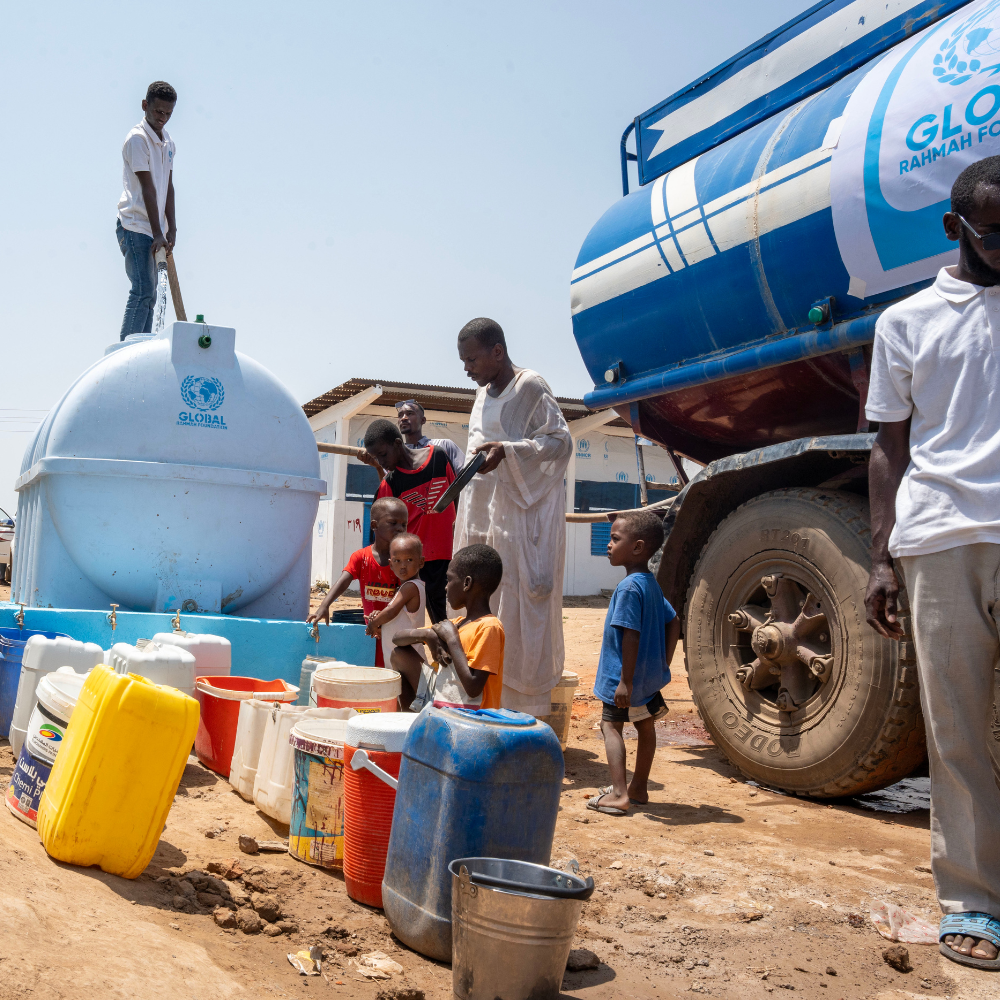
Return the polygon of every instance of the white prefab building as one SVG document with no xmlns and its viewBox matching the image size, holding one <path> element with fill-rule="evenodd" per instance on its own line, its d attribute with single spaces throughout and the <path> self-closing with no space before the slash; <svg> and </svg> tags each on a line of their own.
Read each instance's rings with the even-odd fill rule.
<svg viewBox="0 0 1000 1000">
<path fill-rule="evenodd" d="M 353 378 L 303 406 L 318 442 L 362 447 L 366 428 L 376 418 L 396 419 L 395 403 L 414 398 L 423 407 L 427 421 L 423 432 L 430 438 L 449 438 L 465 451 L 468 437 L 468 418 L 475 396 L 475 389 L 443 387 Z M 567 472 L 567 512 L 592 513 L 636 507 L 640 504 L 636 439 L 630 427 L 611 409 L 594 414 L 578 399 L 557 398 L 573 436 L 574 450 Z M 320 457 L 322 478 L 327 482 L 327 492 L 321 499 L 313 533 L 312 581 L 335 581 L 354 550 L 369 544 L 369 513 L 379 481 L 375 470 L 353 458 L 323 453 Z M 625 571 L 610 566 L 605 555 L 611 524 L 602 521 L 594 523 L 567 523 L 566 565 L 563 591 L 564 595 L 593 595 L 616 586 Z M 644 442 L 643 455 L 646 481 L 669 484 L 678 480 L 670 455 L 662 449 Z M 652 489 L 647 491 L 650 502 L 666 498 L 671 493 Z"/>
</svg>

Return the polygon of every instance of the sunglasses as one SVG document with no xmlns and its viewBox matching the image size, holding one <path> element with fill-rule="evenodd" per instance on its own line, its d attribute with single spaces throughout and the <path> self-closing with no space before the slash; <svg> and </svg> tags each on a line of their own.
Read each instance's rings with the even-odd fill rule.
<svg viewBox="0 0 1000 1000">
<path fill-rule="evenodd" d="M 989 251 L 993 251 L 1000 250 L 1000 233 L 994 233 L 983 235 L 977 233 L 969 223 L 960 214 L 955 213 L 968 230 L 981 241 L 984 250 Z"/>
</svg>

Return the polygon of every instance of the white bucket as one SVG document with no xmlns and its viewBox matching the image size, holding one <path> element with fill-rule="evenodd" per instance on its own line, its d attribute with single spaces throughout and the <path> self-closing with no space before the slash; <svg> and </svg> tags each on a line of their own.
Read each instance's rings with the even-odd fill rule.
<svg viewBox="0 0 1000 1000">
<path fill-rule="evenodd" d="M 177 646 L 163 644 L 157 641 L 149 641 L 140 648 L 126 643 L 116 643 L 109 652 L 108 665 L 119 674 L 136 674 L 144 677 L 156 684 L 174 687 L 190 697 L 194 697 L 197 664 L 194 656 L 189 652 Z"/>
<path fill-rule="evenodd" d="M 357 714 L 352 708 L 323 708 L 311 709 L 300 706 L 286 706 L 275 707 L 267 717 L 253 789 L 253 801 L 262 812 L 285 825 L 289 825 L 291 818 L 291 801 L 294 782 L 294 754 L 289 742 L 290 733 L 293 726 L 306 718 L 347 719 Z"/>
<path fill-rule="evenodd" d="M 349 665 L 338 665 L 318 668 L 313 675 L 312 686 L 316 694 L 317 706 L 321 708 L 336 708 L 351 707 L 362 713 L 394 712 L 398 709 L 397 700 L 401 692 L 401 675 L 395 670 L 379 667 L 365 667 Z"/>
<path fill-rule="evenodd" d="M 62 667 L 67 666 L 84 674 L 94 666 L 104 662 L 104 651 L 95 643 L 85 643 L 66 637 L 48 638 L 37 634 L 29 638 L 24 648 L 15 705 L 9 737 L 16 761 L 23 745 L 30 717 L 36 701 L 36 688 L 40 678 Z"/>
<path fill-rule="evenodd" d="M 75 672 L 71 667 L 61 667 L 39 679 L 36 692 L 37 699 L 30 716 L 25 740 L 18 757 L 6 796 L 7 807 L 18 818 L 32 826 L 36 826 L 38 805 L 58 752 L 64 742 L 66 730 L 87 675 Z"/>
<path fill-rule="evenodd" d="M 196 665 L 196 676 L 231 676 L 231 642 L 227 639 L 218 635 L 186 632 L 156 633 L 151 641 L 166 645 L 171 645 L 185 650 L 195 657 Z"/>
<path fill-rule="evenodd" d="M 268 718 L 275 704 L 256 699 L 247 699 L 240 704 L 235 742 L 229 779 L 231 785 L 244 800 L 253 802 L 253 792 L 260 754 Z"/>
</svg>

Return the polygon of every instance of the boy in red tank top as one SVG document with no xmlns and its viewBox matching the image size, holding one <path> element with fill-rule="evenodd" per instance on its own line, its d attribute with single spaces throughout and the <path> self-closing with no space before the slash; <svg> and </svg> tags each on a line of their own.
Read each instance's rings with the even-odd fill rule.
<svg viewBox="0 0 1000 1000">
<path fill-rule="evenodd" d="M 329 624 L 329 609 L 332 603 L 345 592 L 353 580 L 358 580 L 366 622 L 376 613 L 388 606 L 396 592 L 398 580 L 390 565 L 389 549 L 393 538 L 407 531 L 408 512 L 405 502 L 392 497 L 376 499 L 371 508 L 370 517 L 374 535 L 374 543 L 354 552 L 344 570 L 315 613 L 309 615 L 306 622 L 323 621 Z M 376 639 L 375 666 L 385 666 L 381 642 Z"/>
</svg>

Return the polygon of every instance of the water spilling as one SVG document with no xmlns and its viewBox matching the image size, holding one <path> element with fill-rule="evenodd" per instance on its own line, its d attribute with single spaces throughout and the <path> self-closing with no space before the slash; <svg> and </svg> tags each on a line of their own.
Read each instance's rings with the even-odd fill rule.
<svg viewBox="0 0 1000 1000">
<path fill-rule="evenodd" d="M 152 331 L 154 335 L 161 333 L 163 329 L 165 321 L 168 286 L 168 274 L 166 266 L 163 266 L 158 269 L 158 281 L 153 326 Z"/>
</svg>

